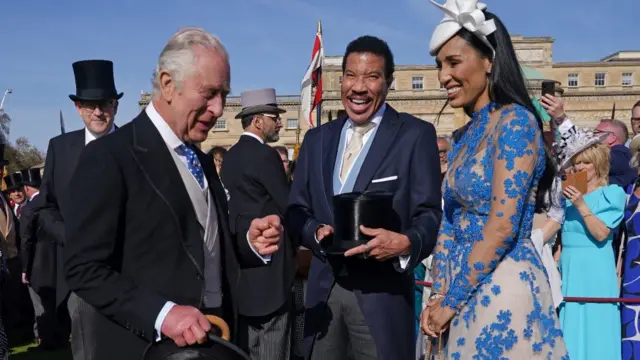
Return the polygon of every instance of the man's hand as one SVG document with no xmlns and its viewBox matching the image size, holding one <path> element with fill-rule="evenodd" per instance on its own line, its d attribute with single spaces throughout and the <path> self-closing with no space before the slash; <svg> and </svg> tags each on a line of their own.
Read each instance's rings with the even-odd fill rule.
<svg viewBox="0 0 640 360">
<path fill-rule="evenodd" d="M 189 306 L 174 305 L 170 310 L 164 320 L 161 329 L 162 333 L 173 340 L 180 347 L 197 343 L 204 343 L 206 339 L 206 334 L 211 328 L 211 324 L 203 314 L 196 308 Z"/>
<path fill-rule="evenodd" d="M 407 236 L 383 229 L 370 229 L 360 225 L 360 230 L 363 234 L 375 237 L 366 244 L 358 246 L 347 251 L 344 255 L 348 257 L 360 254 L 365 254 L 366 257 L 372 257 L 379 261 L 384 261 L 402 255 L 408 254 L 410 250 L 410 242 Z"/>
<path fill-rule="evenodd" d="M 255 219 L 251 222 L 249 230 L 249 241 L 255 250 L 261 255 L 270 255 L 274 253 L 278 250 L 281 236 L 283 229 L 281 222 L 280 217 L 276 215 L 270 215 L 260 219 Z"/>
<path fill-rule="evenodd" d="M 22 280 L 23 284 L 29 284 L 29 282 L 27 274 L 23 272 L 22 275 Z"/>
<path fill-rule="evenodd" d="M 316 238 L 318 242 L 331 235 L 334 231 L 333 227 L 329 225 L 325 225 L 320 227 L 316 230 Z"/>
</svg>

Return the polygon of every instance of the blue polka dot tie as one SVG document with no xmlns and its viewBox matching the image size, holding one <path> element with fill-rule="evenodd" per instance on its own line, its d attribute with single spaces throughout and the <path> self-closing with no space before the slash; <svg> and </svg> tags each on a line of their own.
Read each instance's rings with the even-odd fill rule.
<svg viewBox="0 0 640 360">
<path fill-rule="evenodd" d="M 194 150 L 190 146 L 183 144 L 177 148 L 186 156 L 188 169 L 195 178 L 202 189 L 204 189 L 204 176 L 203 169 L 199 160 Z"/>
</svg>

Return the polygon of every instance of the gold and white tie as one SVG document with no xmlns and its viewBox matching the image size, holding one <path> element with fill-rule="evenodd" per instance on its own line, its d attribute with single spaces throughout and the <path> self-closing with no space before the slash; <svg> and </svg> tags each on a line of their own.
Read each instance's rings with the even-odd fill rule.
<svg viewBox="0 0 640 360">
<path fill-rule="evenodd" d="M 375 124 L 371 122 L 361 126 L 353 126 L 353 133 L 349 142 L 343 154 L 342 163 L 340 174 L 340 178 L 343 183 L 351 167 L 355 160 L 358 156 L 362 148 L 363 144 L 363 136 L 367 133 L 373 128 Z"/>
</svg>

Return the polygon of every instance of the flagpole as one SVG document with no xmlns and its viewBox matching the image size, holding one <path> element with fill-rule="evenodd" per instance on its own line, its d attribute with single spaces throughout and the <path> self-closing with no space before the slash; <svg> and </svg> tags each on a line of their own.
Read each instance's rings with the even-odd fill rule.
<svg viewBox="0 0 640 360">
<path fill-rule="evenodd" d="M 60 123 L 61 134 L 65 134 L 65 126 L 62 113 L 60 109 L 59 115 Z"/>
<path fill-rule="evenodd" d="M 321 124 L 321 112 L 323 100 L 322 95 L 324 94 L 320 94 L 321 98 L 317 105 L 316 110 L 316 125 L 318 128 Z M 318 80 L 319 84 L 321 82 L 323 66 L 325 64 L 321 64 L 320 70 L 318 73 Z M 319 19 L 318 24 L 317 33 L 321 35 L 322 37 L 322 27 L 321 22 Z M 317 92 L 317 87 L 316 90 Z"/>
</svg>

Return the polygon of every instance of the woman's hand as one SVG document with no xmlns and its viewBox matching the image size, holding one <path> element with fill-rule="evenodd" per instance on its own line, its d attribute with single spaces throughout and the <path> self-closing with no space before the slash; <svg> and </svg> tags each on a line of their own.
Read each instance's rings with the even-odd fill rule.
<svg viewBox="0 0 640 360">
<path fill-rule="evenodd" d="M 429 311 L 429 319 L 428 324 L 432 330 L 434 334 L 440 334 L 444 332 L 448 327 L 450 322 L 455 315 L 456 314 L 455 310 L 451 309 L 450 307 L 442 306 L 442 302 L 445 298 L 440 298 L 428 305 Z"/>
<path fill-rule="evenodd" d="M 434 330 L 432 330 L 433 326 L 430 322 L 429 316 L 429 312 L 430 308 L 427 306 L 421 313 L 420 319 L 421 323 L 421 329 L 423 333 L 424 334 L 428 336 L 433 338 L 437 337 L 437 336 Z"/>
<path fill-rule="evenodd" d="M 586 207 L 586 203 L 584 202 L 583 195 L 578 189 L 573 186 L 568 186 L 563 189 L 563 193 L 565 197 L 566 198 L 580 211 Z"/>
</svg>

